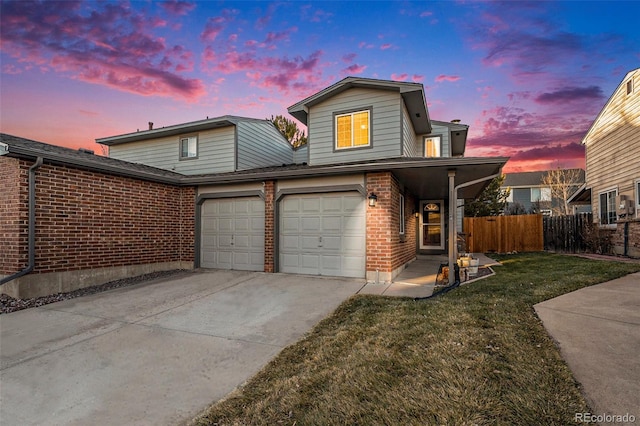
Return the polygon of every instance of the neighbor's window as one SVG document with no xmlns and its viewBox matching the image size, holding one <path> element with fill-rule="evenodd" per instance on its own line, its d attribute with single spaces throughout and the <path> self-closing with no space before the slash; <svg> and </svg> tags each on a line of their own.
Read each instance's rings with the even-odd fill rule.
<svg viewBox="0 0 640 426">
<path fill-rule="evenodd" d="M 636 206 L 637 206 L 636 210 L 640 210 L 640 179 L 639 179 L 637 180 L 636 181 L 636 188 L 635 194 Z"/>
<path fill-rule="evenodd" d="M 335 119 L 336 137 L 336 149 L 344 149 L 370 146 L 370 113 L 368 110 L 336 115 Z"/>
<path fill-rule="evenodd" d="M 531 201 L 533 202 L 544 201 L 551 201 L 551 189 L 549 188 L 531 188 Z"/>
<path fill-rule="evenodd" d="M 426 136 L 424 146 L 425 146 L 425 150 L 424 157 L 440 157 L 441 153 L 441 136 L 432 136 L 427 138 Z"/>
<path fill-rule="evenodd" d="M 198 154 L 197 137 L 195 136 L 186 137 L 180 138 L 180 159 L 197 158 Z"/>
<path fill-rule="evenodd" d="M 599 193 L 599 203 L 600 221 L 601 225 L 611 225 L 616 223 L 617 218 L 616 205 L 615 206 L 616 200 L 617 191 L 615 189 L 610 191 Z"/>
<path fill-rule="evenodd" d="M 405 212 L 404 208 L 405 200 L 404 195 L 400 194 L 399 207 L 399 232 L 400 236 L 405 234 Z"/>
<path fill-rule="evenodd" d="M 633 80 L 631 79 L 627 82 L 626 87 L 626 91 L 627 95 L 631 94 L 633 91 Z"/>
</svg>

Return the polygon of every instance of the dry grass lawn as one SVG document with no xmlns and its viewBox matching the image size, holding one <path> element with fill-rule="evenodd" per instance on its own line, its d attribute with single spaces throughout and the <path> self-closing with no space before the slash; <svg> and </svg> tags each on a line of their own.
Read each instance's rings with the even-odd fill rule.
<svg viewBox="0 0 640 426">
<path fill-rule="evenodd" d="M 533 310 L 534 304 L 574 290 L 640 270 L 640 265 L 598 261 L 558 255 L 536 253 L 501 257 L 504 266 L 496 268 L 495 276 L 461 287 L 438 298 L 425 301 L 375 296 L 356 296 L 345 302 L 301 341 L 285 349 L 257 375 L 226 399 L 214 405 L 193 423 L 199 425 L 277 425 L 408 425 L 443 424 L 460 425 L 531 424 L 560 425 L 573 424 L 575 412 L 590 412 L 571 373 Z"/>
</svg>

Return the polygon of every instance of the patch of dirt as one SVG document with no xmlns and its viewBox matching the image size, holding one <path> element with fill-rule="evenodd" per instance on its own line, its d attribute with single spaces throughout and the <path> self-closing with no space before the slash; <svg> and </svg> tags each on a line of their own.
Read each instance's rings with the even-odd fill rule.
<svg viewBox="0 0 640 426">
<path fill-rule="evenodd" d="M 162 271 L 121 279 L 98 285 L 84 288 L 64 293 L 59 293 L 51 295 L 34 298 L 22 299 L 16 299 L 5 294 L 0 294 L 0 314 L 5 314 L 29 308 L 37 307 L 61 301 L 98 293 L 118 288 L 130 286 L 154 279 L 168 277 L 181 273 L 187 272 L 189 270 L 172 270 L 168 271 Z"/>
</svg>

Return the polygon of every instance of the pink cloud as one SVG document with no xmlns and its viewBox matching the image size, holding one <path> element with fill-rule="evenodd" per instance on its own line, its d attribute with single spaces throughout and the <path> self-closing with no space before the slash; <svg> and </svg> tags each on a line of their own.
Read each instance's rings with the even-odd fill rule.
<svg viewBox="0 0 640 426">
<path fill-rule="evenodd" d="M 435 82 L 455 82 L 460 80 L 461 78 L 458 76 L 452 75 L 448 75 L 440 74 L 442 75 L 438 75 L 435 79 Z"/>
<path fill-rule="evenodd" d="M 423 11 L 425 12 L 421 12 L 419 16 L 421 18 L 429 17 L 433 15 L 433 12 L 429 11 Z"/>
<path fill-rule="evenodd" d="M 203 42 L 214 42 L 220 33 L 225 29 L 225 25 L 234 20 L 239 11 L 234 9 L 223 9 L 220 16 L 212 17 L 208 18 L 200 37 Z"/>
<path fill-rule="evenodd" d="M 353 64 L 342 70 L 342 74 L 345 75 L 355 75 L 363 73 L 366 69 L 367 67 L 368 66 L 364 65 Z"/>
<path fill-rule="evenodd" d="M 185 1 L 171 0 L 165 1 L 160 3 L 160 6 L 164 8 L 168 12 L 175 15 L 186 15 L 196 7 L 196 4 Z"/>
<path fill-rule="evenodd" d="M 204 84 L 199 80 L 182 77 L 179 72 L 190 69 L 193 62 L 189 52 L 181 46 L 167 46 L 164 39 L 153 35 L 150 31 L 158 21 L 140 12 L 135 11 L 123 4 L 105 4 L 88 15 L 82 15 L 81 2 L 41 2 L 37 8 L 25 2 L 3 3 L 2 51 L 26 66 L 38 65 L 43 72 L 55 71 L 66 74 L 71 78 L 107 86 L 128 92 L 148 96 L 156 95 L 182 98 L 193 102 L 205 93 Z"/>
<path fill-rule="evenodd" d="M 408 79 L 409 75 L 405 73 L 401 74 L 398 74 L 394 73 L 391 75 L 391 79 L 395 81 L 405 81 Z"/>
<path fill-rule="evenodd" d="M 393 45 L 389 43 L 385 43 L 386 44 L 382 44 L 380 47 L 381 50 L 387 50 L 392 48 L 393 46 Z"/>
<path fill-rule="evenodd" d="M 357 54 L 355 53 L 348 53 L 350 54 L 343 55 L 342 58 L 343 62 L 348 63 L 352 63 L 355 59 L 357 56 Z"/>
<path fill-rule="evenodd" d="M 424 80 L 424 75 L 418 75 L 414 74 L 412 77 L 412 81 L 416 83 L 422 83 Z"/>
<path fill-rule="evenodd" d="M 361 49 L 371 49 L 375 47 L 375 45 L 368 43 L 363 41 L 358 44 L 358 47 Z"/>
</svg>

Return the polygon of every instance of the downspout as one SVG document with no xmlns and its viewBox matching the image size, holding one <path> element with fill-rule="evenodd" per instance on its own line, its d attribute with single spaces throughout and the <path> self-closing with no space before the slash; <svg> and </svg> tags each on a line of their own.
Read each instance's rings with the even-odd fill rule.
<svg viewBox="0 0 640 426">
<path fill-rule="evenodd" d="M 0 285 L 1 285 L 18 278 L 29 273 L 34 269 L 35 263 L 35 182 L 35 174 L 37 169 L 43 164 L 43 157 L 37 157 L 36 162 L 29 168 L 28 189 L 29 190 L 28 199 L 28 264 L 26 268 L 14 274 L 8 276 L 0 280 Z"/>
<path fill-rule="evenodd" d="M 462 188 L 474 185 L 492 179 L 501 175 L 501 171 L 495 174 L 471 181 L 460 184 L 452 188 L 454 177 L 451 176 L 451 170 L 448 178 L 450 178 L 449 189 L 450 194 L 449 207 L 449 224 L 453 223 L 453 226 L 449 225 L 449 255 L 448 262 L 450 267 L 449 280 L 449 284 L 455 284 L 455 274 L 451 273 L 457 261 L 457 234 L 456 230 L 457 220 L 457 208 L 458 190 Z"/>
</svg>

